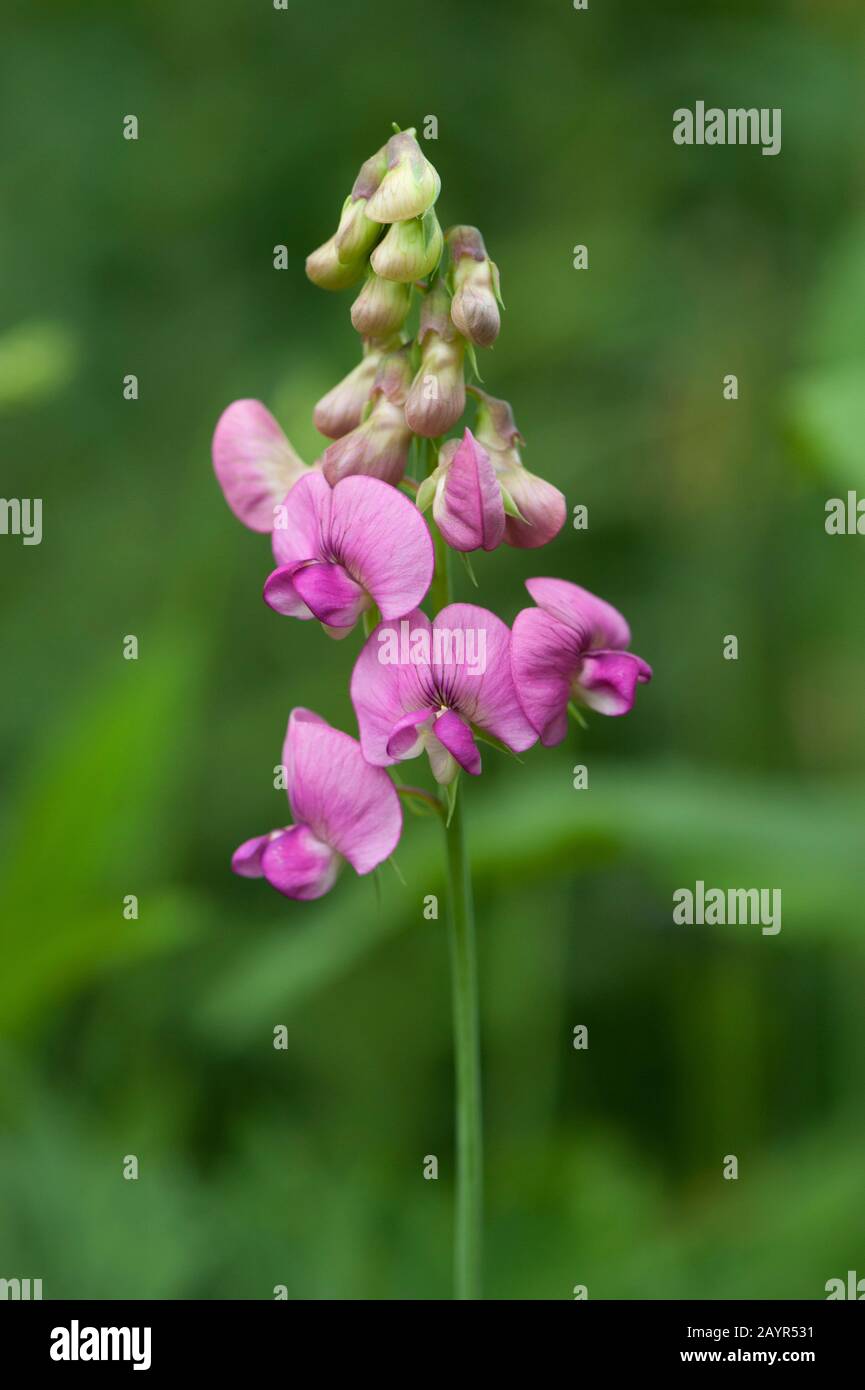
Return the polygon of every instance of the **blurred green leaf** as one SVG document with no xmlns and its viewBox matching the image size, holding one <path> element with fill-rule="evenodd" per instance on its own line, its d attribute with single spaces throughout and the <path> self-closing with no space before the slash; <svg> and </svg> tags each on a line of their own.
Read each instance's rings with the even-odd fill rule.
<svg viewBox="0 0 865 1390">
<path fill-rule="evenodd" d="M 117 670 L 83 708 L 68 712 L 62 730 L 54 730 L 18 791 L 15 815 L 3 845 L 4 921 L 1 938 L 4 967 L 0 977 L 0 1014 L 7 1028 L 15 1026 L 117 963 L 177 946 L 195 931 L 199 910 L 193 895 L 165 884 L 173 853 L 164 805 L 181 772 L 184 726 L 198 682 L 199 650 L 194 642 L 153 636 L 138 661 L 123 661 L 117 640 Z M 122 914 L 125 895 L 139 896 L 139 920 L 125 920 Z"/>
<path fill-rule="evenodd" d="M 37 402 L 60 392 L 74 377 L 78 368 L 79 350 L 76 338 L 70 329 L 59 323 L 33 321 L 9 329 L 0 336 L 0 410 Z"/>
</svg>

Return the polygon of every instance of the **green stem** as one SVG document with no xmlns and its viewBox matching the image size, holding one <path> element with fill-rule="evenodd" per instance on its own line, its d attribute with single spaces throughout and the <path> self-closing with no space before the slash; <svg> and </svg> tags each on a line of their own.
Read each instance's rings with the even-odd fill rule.
<svg viewBox="0 0 865 1390">
<path fill-rule="evenodd" d="M 482 1188 L 482 1146 L 479 1020 L 475 932 L 469 861 L 466 851 L 462 804 L 462 797 L 458 797 L 446 838 L 450 896 L 449 901 L 450 942 L 455 1057 L 456 1117 L 455 1297 L 461 1301 L 481 1298 Z"/>
<path fill-rule="evenodd" d="M 462 796 L 458 791 L 450 824 L 445 827 L 448 876 L 448 893 L 455 1074 L 456 1187 L 454 1270 L 455 1298 L 461 1301 L 481 1298 L 482 1206 L 482 1142 L 479 1013 L 475 933 L 470 867 L 466 848 Z M 450 549 L 433 524 L 436 561 L 431 596 L 436 614 L 451 602 Z M 435 469 L 440 441 L 429 441 L 428 471 Z"/>
</svg>

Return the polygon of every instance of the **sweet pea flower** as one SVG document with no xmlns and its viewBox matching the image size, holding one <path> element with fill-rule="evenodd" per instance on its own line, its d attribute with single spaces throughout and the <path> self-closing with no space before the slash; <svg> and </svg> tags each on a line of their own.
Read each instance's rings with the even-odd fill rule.
<svg viewBox="0 0 865 1390">
<path fill-rule="evenodd" d="M 404 349 L 381 358 L 370 394 L 372 408 L 367 418 L 349 432 L 327 447 L 321 461 L 324 475 L 331 485 L 351 475 L 363 474 L 397 485 L 404 475 L 412 435 L 405 418 L 404 407 L 411 379 L 408 350 Z"/>
<path fill-rule="evenodd" d="M 368 765 L 356 740 L 331 726 L 311 710 L 296 708 L 290 714 L 282 757 L 293 824 L 246 841 L 233 853 L 233 872 L 245 877 L 262 877 L 285 897 L 305 901 L 319 898 L 330 890 L 345 860 L 361 875 L 367 874 L 392 854 L 401 836 L 402 814 L 396 789 L 384 770 Z"/>
<path fill-rule="evenodd" d="M 440 450 L 438 467 L 419 487 L 416 504 L 423 512 L 432 500 L 434 520 L 448 545 L 462 553 L 480 549 L 491 551 L 501 544 L 505 536 L 506 514 L 501 488 L 489 456 L 478 444 L 470 430 L 466 429 L 462 441 L 450 440 Z"/>
<path fill-rule="evenodd" d="M 275 509 L 285 498 L 297 481 L 312 471 L 298 456 L 275 419 L 259 400 L 243 399 L 234 402 L 225 409 L 217 423 L 212 442 L 212 455 L 214 470 L 229 507 L 243 524 L 259 533 L 273 531 Z"/>
<path fill-rule="evenodd" d="M 347 477 L 331 488 L 321 473 L 311 472 L 294 487 L 283 507 L 273 534 L 273 549 L 278 565 L 265 582 L 264 599 L 276 612 L 306 620 L 318 619 L 332 637 L 346 636 L 363 612 L 376 603 L 384 619 L 398 619 L 416 607 L 429 589 L 434 567 L 433 543 L 427 525 L 411 501 L 401 491 L 370 477 Z"/>
<path fill-rule="evenodd" d="M 517 445 L 524 442 L 515 424 L 512 410 L 508 402 L 494 398 L 478 388 L 470 387 L 479 404 L 475 433 L 477 442 L 489 455 L 501 487 L 506 509 L 505 542 L 515 548 L 536 548 L 552 540 L 563 527 L 566 516 L 565 498 L 558 488 L 524 468 Z"/>
<path fill-rule="evenodd" d="M 513 625 L 511 656 L 513 677 L 522 707 L 544 745 L 553 746 L 565 739 L 569 701 L 576 701 L 604 715 L 619 716 L 628 713 L 634 704 L 636 684 L 649 682 L 653 671 L 643 659 L 626 650 L 632 640 L 628 623 L 614 607 L 577 585 L 559 578 L 532 578 L 525 585 L 538 607 L 521 610 Z"/>
<path fill-rule="evenodd" d="M 356 662 L 351 681 L 351 695 L 359 725 L 363 754 L 369 763 L 381 767 L 427 752 L 436 781 L 448 785 L 461 769 L 478 776 L 482 760 L 474 739 L 473 729 L 495 737 L 516 753 L 534 744 L 538 736 L 522 710 L 512 678 L 510 662 L 511 634 L 506 624 L 494 614 L 476 605 L 457 603 L 443 608 L 432 622 L 421 610 L 414 611 L 397 624 L 382 622 L 369 637 Z"/>
</svg>

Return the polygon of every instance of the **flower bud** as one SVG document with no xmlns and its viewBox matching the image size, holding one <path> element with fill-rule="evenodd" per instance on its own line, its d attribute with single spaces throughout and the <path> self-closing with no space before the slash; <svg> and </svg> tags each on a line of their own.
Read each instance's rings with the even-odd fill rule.
<svg viewBox="0 0 865 1390">
<path fill-rule="evenodd" d="M 563 527 L 566 514 L 565 497 L 554 485 L 531 473 L 523 466 L 518 445 L 525 442 L 517 428 L 509 402 L 495 398 L 476 387 L 470 387 L 479 404 L 475 430 L 477 441 L 488 453 L 498 479 L 507 516 L 504 538 L 507 544 L 517 548 L 535 548 L 553 539 Z"/>
<path fill-rule="evenodd" d="M 466 428 L 462 441 L 450 440 L 442 448 L 437 469 L 428 481 L 436 479 L 433 501 L 433 516 L 446 543 L 460 552 L 495 549 L 504 539 L 506 519 L 501 489 L 489 455 L 481 448 L 470 430 Z M 428 489 L 421 488 L 418 495 L 418 504 L 423 509 L 429 495 Z"/>
<path fill-rule="evenodd" d="M 360 424 L 365 406 L 369 400 L 383 354 L 381 349 L 368 348 L 360 363 L 316 404 L 313 417 L 316 429 L 328 438 L 339 439 Z"/>
<path fill-rule="evenodd" d="M 367 217 L 380 223 L 392 223 L 420 216 L 433 206 L 440 192 L 440 180 L 437 172 L 421 151 L 412 129 L 392 135 L 385 148 L 386 171 L 379 185 L 369 198 L 365 211 Z"/>
<path fill-rule="evenodd" d="M 365 337 L 378 338 L 388 337 L 400 330 L 409 312 L 412 285 L 384 279 L 371 271 L 360 293 L 351 308 L 351 320 L 356 331 Z"/>
<path fill-rule="evenodd" d="M 341 264 L 350 265 L 367 257 L 381 235 L 381 226 L 367 217 L 365 213 L 366 200 L 362 198 L 355 199 L 350 195 L 344 203 L 338 228 L 334 238 L 336 254 Z"/>
<path fill-rule="evenodd" d="M 405 407 L 406 421 L 416 435 L 433 438 L 445 433 L 454 426 L 464 413 L 466 395 L 463 369 L 465 342 L 456 332 L 450 318 L 450 298 L 444 282 L 440 281 L 426 296 L 422 307 L 418 340 L 421 346 L 421 364 L 413 382 Z"/>
<path fill-rule="evenodd" d="M 440 261 L 443 247 L 443 235 L 435 211 L 431 209 L 422 216 L 392 224 L 384 238 L 372 253 L 371 263 L 376 273 L 388 280 L 407 283 L 422 279 L 432 273 Z"/>
<path fill-rule="evenodd" d="M 482 236 L 476 228 L 464 226 L 450 228 L 446 237 L 452 256 L 454 293 L 451 308 L 452 320 L 462 335 L 478 346 L 490 347 L 499 334 L 501 323 L 499 310 L 500 294 L 499 273 L 497 267 L 488 257 Z"/>
<path fill-rule="evenodd" d="M 328 447 L 322 458 L 322 468 L 326 479 L 333 487 L 341 478 L 356 474 L 365 474 L 395 485 L 401 481 L 405 471 L 412 434 L 405 421 L 404 407 L 411 376 L 407 349 L 385 355 L 379 365 L 371 393 L 372 409 L 364 421 Z"/>
<path fill-rule="evenodd" d="M 337 252 L 335 234 L 306 258 L 306 274 L 311 281 L 321 288 L 334 291 L 349 287 L 360 279 L 365 269 L 365 256 L 346 263 L 340 261 Z"/>
</svg>

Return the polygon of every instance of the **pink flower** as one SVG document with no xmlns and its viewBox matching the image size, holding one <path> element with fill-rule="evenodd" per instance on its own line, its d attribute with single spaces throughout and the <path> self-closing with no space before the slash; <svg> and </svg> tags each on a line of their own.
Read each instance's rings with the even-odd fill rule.
<svg viewBox="0 0 865 1390">
<path fill-rule="evenodd" d="M 243 398 L 234 402 L 225 409 L 218 422 L 213 436 L 212 451 L 214 470 L 229 506 L 241 522 L 257 532 L 271 532 L 274 527 L 274 510 L 285 498 L 297 481 L 311 471 L 297 455 L 276 420 L 260 401 Z"/>
<path fill-rule="evenodd" d="M 473 605 L 459 603 L 444 607 L 431 623 L 424 613 L 416 610 L 398 624 L 383 622 L 369 637 L 357 660 L 351 680 L 351 694 L 359 726 L 364 757 L 373 765 L 384 766 L 427 752 L 435 779 L 442 784 L 450 783 L 461 768 L 475 776 L 481 772 L 481 759 L 472 734 L 473 728 L 497 738 L 515 752 L 532 746 L 537 736 L 521 708 L 513 682 L 510 665 L 511 634 L 506 624 L 491 612 Z"/>
<path fill-rule="evenodd" d="M 233 854 L 232 869 L 243 877 L 263 877 L 285 897 L 306 901 L 323 896 L 332 886 L 344 859 L 360 874 L 367 874 L 392 853 L 401 837 L 402 815 L 398 794 L 386 773 L 366 763 L 357 740 L 330 726 L 314 712 L 297 707 L 290 714 L 283 752 L 288 797 L 294 824 L 244 842 Z"/>
<path fill-rule="evenodd" d="M 475 428 L 477 442 L 488 454 L 500 484 L 508 513 L 505 528 L 505 543 L 518 548 L 536 548 L 552 540 L 563 527 L 566 514 L 565 498 L 558 488 L 527 470 L 522 463 L 518 445 L 524 442 L 516 426 L 510 404 L 473 387 L 472 394 L 478 399 L 479 407 Z"/>
<path fill-rule="evenodd" d="M 269 576 L 264 589 L 264 600 L 278 613 L 303 619 L 317 618 L 335 636 L 345 636 L 364 611 L 376 603 L 384 619 L 396 619 L 413 609 L 423 600 L 432 579 L 434 564 L 433 542 L 422 516 L 405 495 L 387 484 L 369 477 L 346 477 L 332 489 L 320 473 L 311 472 L 296 485 L 286 501 L 273 535 L 273 551 L 279 567 Z"/>
<path fill-rule="evenodd" d="M 636 684 L 649 682 L 653 672 L 646 662 L 627 650 L 631 636 L 627 622 L 615 608 L 573 583 L 556 578 L 533 578 L 525 584 L 538 607 L 522 610 L 514 620 L 511 655 L 513 677 L 522 707 L 544 745 L 552 746 L 565 739 L 569 702 L 573 699 L 600 713 L 613 716 L 627 714 L 633 706 Z"/>
</svg>

